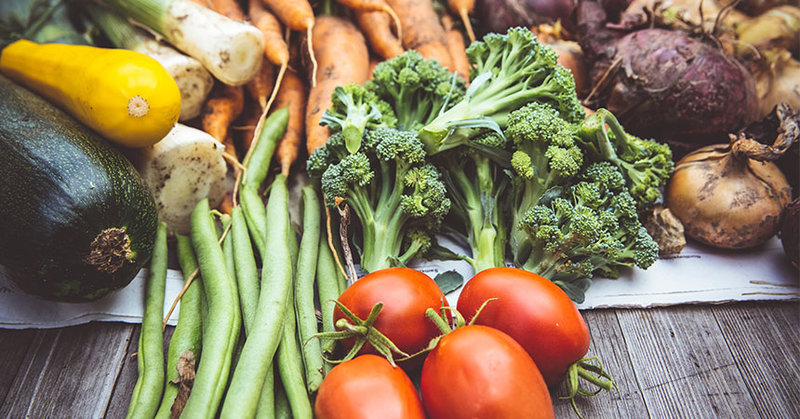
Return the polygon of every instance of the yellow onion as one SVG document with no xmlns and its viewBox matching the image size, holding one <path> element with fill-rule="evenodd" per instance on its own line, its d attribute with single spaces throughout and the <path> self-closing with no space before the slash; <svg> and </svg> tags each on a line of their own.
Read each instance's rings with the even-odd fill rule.
<svg viewBox="0 0 800 419">
<path fill-rule="evenodd" d="M 760 245 L 777 233 L 780 228 L 781 212 L 791 200 L 791 188 L 785 176 L 774 162 L 799 137 L 798 115 L 787 106 L 781 106 L 778 111 L 781 115 L 781 125 L 777 139 L 772 146 L 762 144 L 743 135 L 731 135 L 731 144 L 717 144 L 701 148 L 687 155 L 678 162 L 667 187 L 666 203 L 671 212 L 683 223 L 686 236 L 714 247 L 728 249 L 745 249 Z"/>
</svg>

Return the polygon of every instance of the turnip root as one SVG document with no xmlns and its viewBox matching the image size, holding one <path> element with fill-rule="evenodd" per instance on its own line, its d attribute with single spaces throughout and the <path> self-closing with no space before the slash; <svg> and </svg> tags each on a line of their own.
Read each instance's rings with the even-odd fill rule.
<svg viewBox="0 0 800 419">
<path fill-rule="evenodd" d="M 208 198 L 211 208 L 216 207 L 231 188 L 227 173 L 227 165 L 223 156 L 224 146 L 208 134 L 198 129 L 177 123 L 167 136 L 153 146 L 129 151 L 129 157 L 154 195 L 160 220 L 166 222 L 172 233 L 189 234 L 189 217 L 195 205 L 204 198 Z"/>
<path fill-rule="evenodd" d="M 759 246 L 779 231 L 781 210 L 791 201 L 791 188 L 782 172 L 774 162 L 800 135 L 799 116 L 786 105 L 778 109 L 781 116 L 780 132 L 773 146 L 767 146 L 741 135 L 731 135 L 731 144 L 719 144 L 703 147 L 687 155 L 678 162 L 666 190 L 666 205 L 684 225 L 686 236 L 714 247 L 726 249 L 744 249 Z"/>
</svg>

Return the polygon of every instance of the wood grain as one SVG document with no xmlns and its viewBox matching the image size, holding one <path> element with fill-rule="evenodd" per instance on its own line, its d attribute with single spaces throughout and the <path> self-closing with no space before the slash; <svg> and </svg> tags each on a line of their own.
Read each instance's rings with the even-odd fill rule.
<svg viewBox="0 0 800 419">
<path fill-rule="evenodd" d="M 585 418 L 613 417 L 618 418 L 800 418 L 800 377 L 800 303 L 738 303 L 718 306 L 681 306 L 640 310 L 595 310 L 583 312 L 593 334 L 589 355 L 597 355 L 618 383 L 619 392 L 603 392 L 594 397 L 578 400 L 578 407 Z M 0 330 L 0 417 L 70 417 L 111 418 L 124 417 L 138 375 L 135 355 L 139 331 L 139 325 L 116 323 L 92 323 L 81 326 L 49 330 Z M 568 401 L 558 399 L 564 389 L 553 389 L 555 410 L 558 418 L 577 418 Z M 169 327 L 165 335 L 165 348 L 173 329 Z"/>
<path fill-rule="evenodd" d="M 594 310 L 582 312 L 590 328 L 592 342 L 587 356 L 597 356 L 602 362 L 604 369 L 610 373 L 617 384 L 618 389 L 610 392 L 602 392 L 592 398 L 579 398 L 576 402 L 578 409 L 585 418 L 599 418 L 603 417 L 622 418 L 645 418 L 648 414 L 644 399 L 637 382 L 631 358 L 627 351 L 623 334 L 615 310 Z M 557 418 L 577 418 L 569 402 L 558 398 L 567 394 L 562 386 L 554 395 L 554 405 Z"/>
<path fill-rule="evenodd" d="M 796 303 L 773 304 L 726 305 L 714 309 L 715 316 L 731 352 L 761 416 L 772 418 L 800 418 L 800 338 L 800 305 Z"/>
<path fill-rule="evenodd" d="M 706 306 L 686 306 L 678 310 L 621 310 L 617 313 L 630 357 L 635 367 L 635 373 L 651 417 L 729 418 L 749 418 L 758 417 L 758 411 L 714 316 L 713 308 Z"/>
<path fill-rule="evenodd" d="M 35 339 L 25 365 L 15 377 L 0 413 L 1 417 L 103 417 L 116 381 L 129 334 L 127 326 L 117 324 L 104 324 L 90 323 L 80 326 L 45 331 Z"/>
<path fill-rule="evenodd" d="M 12 378 L 16 376 L 25 363 L 23 362 L 29 352 L 29 348 L 39 332 L 35 330 L 6 330 L 0 329 L 0 406 L 4 406 L 3 400 L 5 400 L 12 383 Z M 10 379 L 5 380 L 6 376 Z"/>
</svg>

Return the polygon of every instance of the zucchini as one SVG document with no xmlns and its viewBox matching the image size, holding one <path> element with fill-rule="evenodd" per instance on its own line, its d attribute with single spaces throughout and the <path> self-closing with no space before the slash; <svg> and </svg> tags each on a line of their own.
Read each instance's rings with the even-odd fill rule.
<svg viewBox="0 0 800 419">
<path fill-rule="evenodd" d="M 0 75 L 0 206 L 0 264 L 5 267 L 6 275 L 25 292 L 53 300 L 75 302 L 95 300 L 128 284 L 151 256 L 157 227 L 157 210 L 152 195 L 130 162 L 106 141 L 48 102 Z"/>
</svg>

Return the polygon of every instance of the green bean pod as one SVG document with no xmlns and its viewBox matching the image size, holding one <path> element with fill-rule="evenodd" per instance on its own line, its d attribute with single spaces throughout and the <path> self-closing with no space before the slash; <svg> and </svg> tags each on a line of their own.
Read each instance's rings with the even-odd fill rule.
<svg viewBox="0 0 800 419">
<path fill-rule="evenodd" d="M 197 204 L 191 215 L 191 241 L 197 257 L 200 273 L 203 277 L 208 303 L 207 325 L 203 339 L 203 354 L 198 364 L 195 382 L 183 412 L 184 417 L 197 418 L 213 418 L 216 414 L 228 382 L 233 354 L 239 333 L 241 320 L 238 316 L 238 298 L 227 270 L 224 254 L 218 242 L 214 221 L 211 215 L 208 200 L 204 199 Z"/>
<path fill-rule="evenodd" d="M 292 272 L 290 248 L 287 244 L 289 208 L 288 190 L 285 176 L 278 174 L 272 184 L 267 209 L 267 216 L 270 221 L 266 243 L 266 254 L 270 258 L 263 264 L 260 295 L 252 330 L 246 340 L 222 407 L 221 418 L 249 418 L 254 416 L 268 368 L 272 368 L 272 362 L 279 343 L 284 319 L 289 303 L 289 297 L 292 285 Z"/>
<path fill-rule="evenodd" d="M 167 356 L 167 368 L 161 404 L 155 417 L 159 419 L 170 419 L 171 408 L 178 393 L 178 386 L 172 382 L 178 378 L 177 364 L 180 357 L 186 350 L 193 353 L 196 359 L 200 356 L 202 333 L 202 302 L 204 298 L 201 280 L 198 274 L 193 280 L 184 293 L 180 300 L 180 309 L 177 323 L 169 344 Z M 184 276 L 184 280 L 188 280 L 197 267 L 197 262 L 188 236 L 176 234 L 178 260 Z"/>
<path fill-rule="evenodd" d="M 320 341 L 312 338 L 318 331 L 317 320 L 315 310 L 315 278 L 319 248 L 321 222 L 320 224 L 321 205 L 314 186 L 309 184 L 302 188 L 303 218 L 303 233 L 301 239 L 295 278 L 295 312 L 297 319 L 297 326 L 305 369 L 305 379 L 308 391 L 313 394 L 319 387 L 323 378 L 323 362 Z"/>
<path fill-rule="evenodd" d="M 259 289 L 260 289 L 257 265 L 246 223 L 241 206 L 233 207 L 231 229 L 229 233 L 231 237 L 233 248 L 234 263 L 238 287 L 241 310 L 246 336 L 250 333 L 258 302 Z"/>
<path fill-rule="evenodd" d="M 167 227 L 164 222 L 160 222 L 157 229 L 154 247 L 150 262 L 148 279 L 146 285 L 144 312 L 138 344 L 137 361 L 139 376 L 135 385 L 126 418 L 152 418 L 156 413 L 162 399 L 165 373 L 164 366 L 162 319 L 163 318 L 168 254 L 167 245 Z"/>
<path fill-rule="evenodd" d="M 347 284 L 336 266 L 334 257 L 327 243 L 327 235 L 322 233 L 319 242 L 319 253 L 317 262 L 316 277 L 317 293 L 319 300 L 322 322 L 322 332 L 332 332 L 336 330 L 334 324 L 334 313 L 335 305 L 334 300 L 338 299 Z M 336 342 L 333 340 L 326 340 L 322 349 L 323 352 L 329 355 L 334 351 Z M 324 369 L 325 375 L 333 367 L 330 363 L 324 363 Z"/>
<path fill-rule="evenodd" d="M 289 114 L 288 105 L 272 112 L 264 121 L 263 125 L 256 144 L 245 163 L 246 172 L 242 180 L 242 187 L 246 186 L 253 187 L 258 190 L 264 182 L 267 176 L 269 167 L 272 161 L 272 157 L 278 144 L 282 138 L 288 124 Z"/>
<path fill-rule="evenodd" d="M 288 310 L 284 320 L 284 326 L 277 355 L 278 369 L 282 383 L 291 407 L 293 418 L 310 419 L 314 416 L 306 386 L 302 354 L 297 339 L 297 332 L 296 319 L 293 310 Z"/>
<path fill-rule="evenodd" d="M 269 368 L 260 394 L 255 417 L 257 419 L 275 419 L 276 415 L 275 395 L 276 386 L 274 368 Z"/>
</svg>

